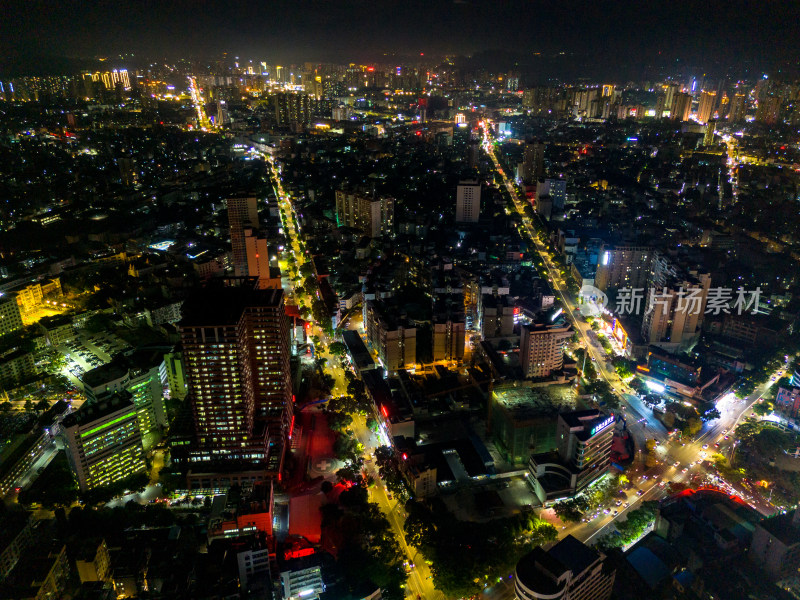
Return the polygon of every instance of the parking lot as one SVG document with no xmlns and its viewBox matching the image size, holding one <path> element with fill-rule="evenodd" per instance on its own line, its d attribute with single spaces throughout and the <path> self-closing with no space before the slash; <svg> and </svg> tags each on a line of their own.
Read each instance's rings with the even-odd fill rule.
<svg viewBox="0 0 800 600">
<path fill-rule="evenodd" d="M 68 344 L 59 346 L 58 350 L 67 358 L 67 366 L 68 376 L 77 383 L 85 372 L 109 362 L 115 354 L 130 349 L 129 345 L 112 333 L 104 332 L 93 335 L 82 335 Z"/>
</svg>

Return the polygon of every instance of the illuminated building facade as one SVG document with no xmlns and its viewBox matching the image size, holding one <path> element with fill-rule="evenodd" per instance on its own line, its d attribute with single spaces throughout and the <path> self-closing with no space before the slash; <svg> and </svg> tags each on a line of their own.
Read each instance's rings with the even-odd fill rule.
<svg viewBox="0 0 800 600">
<path fill-rule="evenodd" d="M 601 247 L 595 278 L 595 286 L 606 293 L 609 289 L 630 288 L 644 288 L 648 280 L 653 252 L 652 248 L 648 246 L 626 245 L 616 245 Z"/>
<path fill-rule="evenodd" d="M 306 125 L 311 121 L 312 101 L 312 96 L 304 93 L 278 93 L 273 96 L 275 108 L 275 120 L 279 126 L 298 125 Z"/>
<path fill-rule="evenodd" d="M 716 108 L 717 94 L 713 91 L 703 91 L 700 97 L 697 114 L 697 120 L 702 123 L 707 123 L 713 115 Z"/>
<path fill-rule="evenodd" d="M 607 600 L 611 596 L 616 572 L 605 563 L 605 555 L 584 544 L 569 534 L 547 551 L 540 546 L 521 558 L 517 564 L 514 575 L 514 583 L 515 597 L 520 600 Z"/>
<path fill-rule="evenodd" d="M 129 392 L 137 412 L 141 434 L 145 436 L 151 433 L 158 434 L 167 424 L 160 373 L 160 362 L 135 361 L 127 357 L 118 358 L 111 362 L 86 372 L 81 379 L 87 399 L 91 402 L 100 402 L 110 395 L 124 391 Z"/>
<path fill-rule="evenodd" d="M 653 259 L 647 294 L 643 307 L 642 336 L 648 343 L 658 345 L 671 351 L 692 345 L 699 336 L 711 281 L 710 273 L 683 272 L 670 262 L 665 256 L 658 254 Z"/>
<path fill-rule="evenodd" d="M 4 294 L 0 293 L 0 335 L 5 335 L 22 328 L 23 324 L 20 307 L 14 296 Z"/>
<path fill-rule="evenodd" d="M 86 403 L 78 411 L 67 416 L 62 424 L 67 446 L 67 455 L 71 466 L 77 478 L 81 491 L 85 491 L 121 480 L 129 476 L 146 471 L 142 441 L 137 411 L 128 392 L 122 392 L 95 404 Z"/>
<path fill-rule="evenodd" d="M 534 184 L 538 179 L 544 175 L 544 154 L 545 144 L 536 139 L 530 139 L 525 142 L 523 157 L 522 182 L 527 185 Z"/>
<path fill-rule="evenodd" d="M 590 409 L 559 414 L 556 432 L 558 451 L 544 454 L 534 454 L 529 460 L 529 482 L 540 501 L 544 502 L 579 493 L 608 472 L 611 462 L 611 452 L 615 419 L 613 415 L 607 415 L 596 409 Z"/>
<path fill-rule="evenodd" d="M 179 326 L 183 349 L 183 361 L 193 413 L 197 443 L 196 451 L 190 461 L 233 461 L 255 465 L 266 465 L 268 470 L 278 473 L 282 464 L 285 441 L 291 434 L 292 413 L 288 326 L 282 290 L 260 290 L 255 278 L 245 278 L 237 285 L 204 288 L 186 301 L 183 307 L 184 316 Z"/>
<path fill-rule="evenodd" d="M 235 275 L 239 277 L 248 275 L 248 257 L 247 252 L 246 229 L 258 227 L 259 223 L 257 204 L 257 198 L 252 197 L 227 198 L 227 209 Z"/>
<path fill-rule="evenodd" d="M 391 235 L 393 230 L 395 201 L 392 197 L 377 197 L 360 192 L 353 192 L 341 190 L 337 190 L 335 194 L 336 202 L 336 216 L 338 225 L 362 230 L 365 235 L 372 237 Z"/>
<path fill-rule="evenodd" d="M 521 329 L 520 342 L 520 364 L 524 377 L 531 377 L 535 378 L 548 377 L 554 372 L 563 369 L 563 350 L 573 331 L 570 325 L 561 323 L 523 325 Z"/>
<path fill-rule="evenodd" d="M 311 556 L 293 559 L 287 563 L 287 568 L 280 573 L 281 588 L 283 600 L 317 600 L 325 590 L 321 569 L 315 554 Z"/>
<path fill-rule="evenodd" d="M 746 95 L 741 93 L 737 93 L 731 98 L 727 119 L 731 122 L 737 123 L 744 121 L 746 110 Z"/>
<path fill-rule="evenodd" d="M 691 94 L 679 92 L 675 94 L 672 108 L 670 112 L 671 119 L 682 121 L 687 121 L 691 112 L 692 100 Z"/>
<path fill-rule="evenodd" d="M 477 223 L 479 219 L 480 213 L 481 186 L 478 181 L 462 181 L 457 185 L 456 208 L 456 222 Z"/>
<path fill-rule="evenodd" d="M 380 302 L 370 300 L 366 302 L 366 317 L 365 327 L 368 341 L 377 354 L 382 365 L 391 375 L 401 369 L 415 368 L 416 360 L 416 328 L 404 319 L 399 319 Z"/>
</svg>

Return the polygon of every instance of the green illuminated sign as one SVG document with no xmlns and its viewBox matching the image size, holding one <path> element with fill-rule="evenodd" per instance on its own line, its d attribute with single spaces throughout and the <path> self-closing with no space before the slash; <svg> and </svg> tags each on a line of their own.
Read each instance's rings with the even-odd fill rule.
<svg viewBox="0 0 800 600">
<path fill-rule="evenodd" d="M 132 416 L 136 415 L 136 411 L 134 411 L 119 417 L 111 421 L 81 434 L 82 438 L 90 435 L 108 427 L 114 424 L 124 420 Z"/>
</svg>

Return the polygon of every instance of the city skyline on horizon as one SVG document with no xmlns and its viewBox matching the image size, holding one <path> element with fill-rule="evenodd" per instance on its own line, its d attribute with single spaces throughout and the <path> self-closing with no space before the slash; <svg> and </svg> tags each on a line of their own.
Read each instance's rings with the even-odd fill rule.
<svg viewBox="0 0 800 600">
<path fill-rule="evenodd" d="M 30 11 L 14 0 L 0 29 L 0 74 L 56 68 L 63 62 L 106 56 L 190 57 L 231 56 L 264 57 L 277 62 L 374 62 L 394 53 L 404 57 L 457 56 L 488 64 L 507 61 L 547 76 L 585 72 L 586 76 L 642 77 L 637 74 L 690 68 L 722 75 L 734 64 L 755 71 L 796 71 L 800 46 L 791 30 L 800 15 L 800 6 L 783 3 L 766 7 L 711 1 L 701 11 L 657 2 L 633 11 L 617 2 L 600 7 L 584 2 L 561 3 L 558 7 L 538 2 L 511 2 L 498 6 L 464 1 L 417 4 L 386 2 L 371 6 L 357 1 L 337 6 L 306 3 L 275 3 L 261 11 L 245 3 L 214 4 L 203 12 L 185 1 L 156 6 L 133 2 L 105 3 Z"/>
</svg>

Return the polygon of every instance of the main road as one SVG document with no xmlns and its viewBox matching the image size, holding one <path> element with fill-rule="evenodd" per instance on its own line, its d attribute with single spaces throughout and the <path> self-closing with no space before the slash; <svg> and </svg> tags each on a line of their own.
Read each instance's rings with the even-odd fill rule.
<svg viewBox="0 0 800 600">
<path fill-rule="evenodd" d="M 724 452 L 734 441 L 732 433 L 741 420 L 776 380 L 784 374 L 784 369 L 777 370 L 772 378 L 744 399 L 737 399 L 731 393 L 718 402 L 720 418 L 705 424 L 694 440 L 674 439 L 650 409 L 624 383 L 607 361 L 607 354 L 597 340 L 596 335 L 579 311 L 574 300 L 567 291 L 556 266 L 546 246 L 540 239 L 524 209 L 526 201 L 521 200 L 514 184 L 506 174 L 496 154 L 489 123 L 483 123 L 484 147 L 512 200 L 515 209 L 522 219 L 522 227 L 537 251 L 539 260 L 546 270 L 551 284 L 565 312 L 570 318 L 598 374 L 606 381 L 622 400 L 626 425 L 637 445 L 634 466 L 639 469 L 644 469 L 644 441 L 651 438 L 659 443 L 662 470 L 647 471 L 649 477 L 656 475 L 663 481 L 682 481 L 693 476 L 715 476 L 715 469 L 708 463 L 703 464 L 703 459 L 720 450 Z M 751 500 L 754 506 L 766 514 L 775 509 L 756 498 Z M 737 490 L 745 495 L 747 490 Z"/>
<path fill-rule="evenodd" d="M 377 504 L 385 515 L 408 562 L 412 567 L 407 568 L 408 576 L 405 590 L 408 599 L 445 600 L 444 595 L 434 588 L 431 571 L 417 550 L 406 543 L 404 529 L 405 511 L 401 503 L 395 498 L 391 498 L 372 460 L 371 456 L 377 446 L 381 445 L 374 433 L 366 426 L 366 417 L 354 413 L 352 428 L 357 440 L 364 446 L 365 470 L 376 482 L 368 489 L 369 499 Z M 296 214 L 289 195 L 284 192 L 277 169 L 271 156 L 265 153 L 258 153 L 270 166 L 272 180 L 279 206 L 287 217 L 282 224 L 287 237 L 288 246 L 283 252 L 294 257 L 298 269 L 309 260 L 301 244 L 300 233 L 294 223 Z M 326 359 L 325 370 L 334 377 L 333 394 L 344 394 L 346 390 L 345 372 L 338 358 L 328 353 L 329 340 L 326 334 L 317 324 L 312 322 L 312 332 L 318 334 L 322 343 L 316 349 L 316 356 Z M 287 278 L 288 283 L 286 291 L 298 304 L 310 306 L 313 299 L 308 293 L 298 294 L 290 278 Z"/>
</svg>

